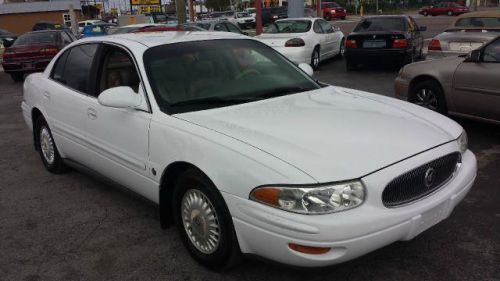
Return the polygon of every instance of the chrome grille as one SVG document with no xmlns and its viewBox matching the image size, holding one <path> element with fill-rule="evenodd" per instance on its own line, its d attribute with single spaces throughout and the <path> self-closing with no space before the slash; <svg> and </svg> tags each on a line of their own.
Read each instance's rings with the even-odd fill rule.
<svg viewBox="0 0 500 281">
<path fill-rule="evenodd" d="M 382 200 L 385 207 L 396 207 L 400 205 L 406 204 L 419 199 L 435 191 L 450 179 L 453 175 L 458 165 L 461 161 L 461 154 L 456 152 L 441 157 L 433 161 L 416 168 L 394 179 L 387 185 L 382 194 Z"/>
</svg>

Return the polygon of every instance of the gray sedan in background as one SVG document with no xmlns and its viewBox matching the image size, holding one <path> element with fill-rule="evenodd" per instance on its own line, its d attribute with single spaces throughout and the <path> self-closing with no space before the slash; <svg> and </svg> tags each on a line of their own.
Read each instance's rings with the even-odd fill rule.
<svg viewBox="0 0 500 281">
<path fill-rule="evenodd" d="M 460 57 L 451 57 L 414 63 L 407 65 L 401 69 L 395 81 L 395 87 L 396 97 L 418 104 L 432 110 L 445 114 L 458 115 L 500 124 L 500 37 L 497 37 L 480 48 Z"/>
<path fill-rule="evenodd" d="M 452 25 L 443 32 L 434 37 L 429 44 L 428 49 L 427 59 L 436 59 L 448 56 L 456 56 L 466 54 L 482 46 L 483 44 L 500 35 L 500 10 L 496 10 L 494 11 L 484 11 L 467 13 L 460 16 L 456 19 Z"/>
</svg>

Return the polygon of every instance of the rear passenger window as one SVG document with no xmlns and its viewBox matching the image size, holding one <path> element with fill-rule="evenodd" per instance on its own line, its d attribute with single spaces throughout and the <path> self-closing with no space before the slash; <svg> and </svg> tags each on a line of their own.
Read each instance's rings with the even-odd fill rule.
<svg viewBox="0 0 500 281">
<path fill-rule="evenodd" d="M 82 45 L 76 46 L 65 52 L 58 61 L 53 73 L 53 79 L 58 81 L 77 91 L 87 94 L 89 94 L 90 78 L 90 72 L 95 54 L 97 49 L 97 44 L 86 44 Z"/>
</svg>

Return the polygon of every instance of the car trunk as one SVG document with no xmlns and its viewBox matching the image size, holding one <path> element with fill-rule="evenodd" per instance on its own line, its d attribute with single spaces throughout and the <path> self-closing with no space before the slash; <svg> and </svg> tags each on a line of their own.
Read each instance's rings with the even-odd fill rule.
<svg viewBox="0 0 500 281">
<path fill-rule="evenodd" d="M 448 31 L 436 37 L 435 39 L 439 40 L 441 46 L 443 50 L 447 50 L 456 52 L 467 53 L 475 49 L 480 48 L 483 44 L 500 35 L 500 29 L 496 32 L 484 32 L 481 30 L 479 31 L 471 29 L 465 30 L 458 30 Z"/>
<path fill-rule="evenodd" d="M 284 34 L 274 33 L 265 33 L 257 37 L 258 40 L 272 47 L 284 47 L 286 42 L 287 41 L 293 38 L 301 38 L 306 35 L 304 34 L 306 33 L 288 33 Z"/>
<path fill-rule="evenodd" d="M 46 49 L 58 49 L 58 47 L 53 44 L 35 44 L 31 45 L 26 45 L 14 46 L 8 49 L 9 53 L 8 61 L 32 59 L 34 59 L 42 57 L 46 57 L 47 55 L 41 53 L 41 50 Z"/>
<path fill-rule="evenodd" d="M 355 40 L 358 49 L 381 49 L 392 48 L 395 39 L 405 39 L 404 35 L 400 32 L 380 31 L 368 31 L 370 32 L 354 33 L 348 36 L 348 40 Z"/>
</svg>

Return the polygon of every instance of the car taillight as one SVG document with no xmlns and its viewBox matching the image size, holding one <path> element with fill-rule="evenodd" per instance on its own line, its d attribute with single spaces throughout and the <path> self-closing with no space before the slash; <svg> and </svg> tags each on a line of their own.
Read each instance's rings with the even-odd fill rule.
<svg viewBox="0 0 500 281">
<path fill-rule="evenodd" d="M 352 49 L 357 48 L 357 45 L 356 40 L 346 40 L 345 45 L 346 48 L 348 49 Z"/>
<path fill-rule="evenodd" d="M 345 9 L 342 11 L 345 13 L 348 11 Z"/>
<path fill-rule="evenodd" d="M 16 55 L 15 54 L 14 50 L 8 48 L 6 49 L 5 50 L 3 56 L 3 60 L 7 60 L 10 59 L 15 58 Z"/>
<path fill-rule="evenodd" d="M 44 48 L 39 51 L 40 55 L 45 56 L 55 56 L 59 51 L 59 49 L 54 47 L 49 47 L 51 48 Z"/>
<path fill-rule="evenodd" d="M 407 48 L 408 46 L 408 41 L 405 39 L 396 39 L 393 41 L 392 48 L 396 48 L 400 49 Z"/>
<path fill-rule="evenodd" d="M 305 46 L 305 41 L 299 38 L 294 38 L 287 41 L 286 40 L 285 47 L 298 47 Z"/>
<path fill-rule="evenodd" d="M 432 39 L 428 46 L 428 50 L 439 51 L 443 50 L 441 48 L 440 41 L 436 39 Z"/>
<path fill-rule="evenodd" d="M 331 10 L 332 15 L 333 14 L 336 13 L 336 10 Z"/>
</svg>

